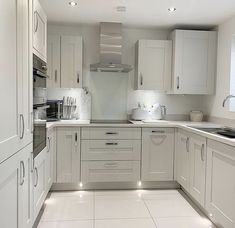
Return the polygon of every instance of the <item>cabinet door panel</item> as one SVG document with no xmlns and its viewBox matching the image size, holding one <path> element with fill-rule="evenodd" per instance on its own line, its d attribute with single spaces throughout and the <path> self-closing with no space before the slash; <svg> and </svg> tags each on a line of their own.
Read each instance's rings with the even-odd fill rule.
<svg viewBox="0 0 235 228">
<path fill-rule="evenodd" d="M 58 128 L 57 131 L 57 183 L 78 183 L 80 179 L 80 129 L 62 128 Z"/>
<path fill-rule="evenodd" d="M 190 139 L 190 193 L 204 208 L 205 200 L 205 191 L 206 171 L 206 139 L 202 137 L 194 135 Z"/>
<path fill-rule="evenodd" d="M 64 88 L 78 88 L 82 87 L 82 37 L 63 36 L 61 38 L 61 87 Z"/>
<path fill-rule="evenodd" d="M 185 133 L 181 131 L 179 131 L 177 137 L 176 158 L 177 182 L 178 180 L 179 184 L 183 186 L 188 192 L 189 190 L 189 136 Z"/>
<path fill-rule="evenodd" d="M 191 31 L 177 30 L 173 32 L 174 48 L 173 54 L 174 80 L 174 92 L 181 94 L 212 94 L 214 89 L 214 82 L 216 66 L 216 32 L 206 31 Z"/>
<path fill-rule="evenodd" d="M 142 180 L 147 181 L 168 181 L 173 180 L 173 167 L 174 145 L 174 129 L 164 129 L 144 128 L 142 134 Z"/>
<path fill-rule="evenodd" d="M 31 167 L 32 165 L 31 156 L 30 156 L 33 150 L 33 147 L 31 143 L 30 145 L 25 148 L 20 152 L 19 156 L 20 162 L 19 160 L 20 169 L 20 173 L 19 194 L 19 209 L 18 213 L 19 217 L 19 227 L 22 228 L 30 228 L 32 224 L 33 220 L 33 213 L 31 205 L 32 203 L 32 199 L 31 184 L 32 186 L 31 179 L 32 181 L 31 174 Z"/>
<path fill-rule="evenodd" d="M 35 220 L 42 206 L 47 194 L 46 189 L 45 170 L 45 163 L 46 149 L 44 149 L 34 160 L 34 194 L 33 198 L 34 206 L 34 218 Z"/>
<path fill-rule="evenodd" d="M 219 224 L 224 227 L 233 228 L 235 227 L 235 197 L 234 199 L 235 191 L 235 161 L 234 148 L 218 142 L 213 141 L 209 141 L 208 145 L 207 158 L 207 170 L 206 203 L 206 207 L 207 211 L 211 214 L 213 220 L 214 220 Z"/>
<path fill-rule="evenodd" d="M 46 49 L 47 43 L 46 45 L 47 35 L 47 18 L 45 13 L 40 4 L 38 0 L 34 0 L 33 3 L 33 10 L 34 8 L 33 17 L 33 31 L 34 29 L 33 38 L 33 42 L 34 52 L 35 54 L 46 62 L 47 58 L 46 57 Z"/>
<path fill-rule="evenodd" d="M 0 97 L 4 98 L 1 102 L 1 114 L 0 123 L 1 129 L 5 129 L 0 131 L 0 162 L 9 157 L 18 150 L 18 141 L 19 127 L 18 123 L 19 119 L 18 112 L 18 93 L 17 95 L 18 87 L 18 81 L 17 60 L 17 17 L 16 13 L 18 10 L 19 5 L 19 1 L 13 0 L 6 1 L 0 1 L 0 11 L 1 15 L 0 26 L 0 60 L 1 58 L 0 65 L 1 70 L 0 83 Z"/>
<path fill-rule="evenodd" d="M 47 64 L 48 68 L 47 72 L 48 76 L 47 83 L 47 88 L 59 88 L 60 86 L 60 36 L 58 35 L 48 35 L 47 44 Z"/>
<path fill-rule="evenodd" d="M 138 88 L 148 90 L 161 90 L 163 91 L 169 89 L 170 85 L 171 69 L 171 63 L 172 43 L 171 41 L 151 40 L 139 40 L 138 61 Z"/>
<path fill-rule="evenodd" d="M 18 198 L 19 190 L 18 186 L 19 182 L 19 169 L 18 156 L 13 156 L 0 165 L 0 209 L 1 213 L 0 214 L 0 221 L 1 227 L 8 228 L 14 228 L 18 227 Z"/>
</svg>

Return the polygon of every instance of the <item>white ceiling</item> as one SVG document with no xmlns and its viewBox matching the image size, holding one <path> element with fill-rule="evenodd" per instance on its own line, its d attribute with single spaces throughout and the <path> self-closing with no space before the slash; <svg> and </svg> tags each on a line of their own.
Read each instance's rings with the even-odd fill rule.
<svg viewBox="0 0 235 228">
<path fill-rule="evenodd" d="M 97 23 L 102 21 L 107 22 L 122 22 L 124 26 L 137 27 L 176 27 L 182 25 L 189 25 L 212 26 L 220 24 L 230 17 L 235 16 L 235 0 L 74 0 L 78 3 L 76 7 L 72 7 L 68 5 L 69 0 L 40 0 L 48 16 L 48 20 L 51 22 L 68 23 Z M 126 12 L 116 12 L 116 6 L 126 6 L 127 10 Z M 173 13 L 168 12 L 168 7 L 176 7 L 177 11 Z"/>
</svg>

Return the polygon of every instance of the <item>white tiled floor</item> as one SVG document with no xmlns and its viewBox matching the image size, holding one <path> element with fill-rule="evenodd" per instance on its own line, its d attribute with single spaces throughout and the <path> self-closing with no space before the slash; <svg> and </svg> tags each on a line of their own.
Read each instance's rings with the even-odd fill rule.
<svg viewBox="0 0 235 228">
<path fill-rule="evenodd" d="M 46 202 L 46 207 L 40 222 L 38 228 L 209 228 L 213 227 L 210 221 L 200 216 L 182 196 L 177 190 L 137 190 L 135 191 L 94 191 L 58 192 L 52 193 L 50 197 Z"/>
</svg>

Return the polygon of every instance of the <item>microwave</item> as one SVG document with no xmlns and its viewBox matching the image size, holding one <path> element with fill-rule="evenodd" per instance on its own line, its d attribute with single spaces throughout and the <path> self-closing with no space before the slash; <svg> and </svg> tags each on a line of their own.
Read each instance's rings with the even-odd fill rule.
<svg viewBox="0 0 235 228">
<path fill-rule="evenodd" d="M 47 100 L 47 122 L 57 121 L 61 119 L 62 119 L 63 113 L 63 100 Z"/>
</svg>

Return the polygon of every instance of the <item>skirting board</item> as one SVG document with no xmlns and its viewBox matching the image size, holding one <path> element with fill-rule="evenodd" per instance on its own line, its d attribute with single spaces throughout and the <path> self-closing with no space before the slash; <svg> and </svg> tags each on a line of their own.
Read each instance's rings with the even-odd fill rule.
<svg viewBox="0 0 235 228">
<path fill-rule="evenodd" d="M 180 186 L 177 182 L 173 181 L 159 181 L 155 182 L 142 182 L 140 187 L 137 182 L 114 182 L 106 183 L 108 182 L 102 183 L 91 183 L 85 184 L 81 187 L 80 187 L 78 182 L 78 184 L 72 183 L 54 183 L 52 186 L 51 191 L 62 191 L 83 190 L 110 190 L 131 189 L 176 189 L 180 188 Z"/>
</svg>

